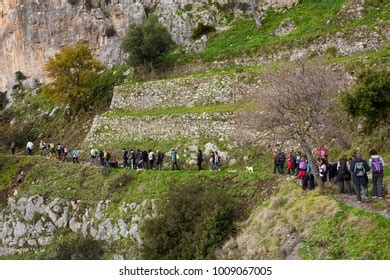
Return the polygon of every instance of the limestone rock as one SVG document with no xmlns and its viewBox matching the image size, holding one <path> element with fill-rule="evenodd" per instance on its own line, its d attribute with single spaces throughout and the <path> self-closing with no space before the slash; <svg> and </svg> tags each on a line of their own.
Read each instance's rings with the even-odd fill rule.
<svg viewBox="0 0 390 280">
<path fill-rule="evenodd" d="M 15 238 L 18 238 L 22 236 L 27 233 L 27 229 L 26 224 L 23 223 L 18 221 L 15 226 L 14 229 L 14 234 Z"/>
</svg>

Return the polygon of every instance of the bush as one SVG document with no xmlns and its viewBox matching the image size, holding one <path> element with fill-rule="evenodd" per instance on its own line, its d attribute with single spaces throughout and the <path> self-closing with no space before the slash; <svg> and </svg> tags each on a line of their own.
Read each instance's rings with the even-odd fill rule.
<svg viewBox="0 0 390 280">
<path fill-rule="evenodd" d="M 342 102 L 348 112 L 353 118 L 361 120 L 364 126 L 366 132 L 372 132 L 373 129 L 377 127 L 383 122 L 387 122 L 390 116 L 390 71 L 383 69 L 384 70 L 369 69 L 362 72 L 359 76 L 356 84 L 350 92 L 345 93 L 342 97 Z"/>
<path fill-rule="evenodd" d="M 169 192 L 166 201 L 161 205 L 158 217 L 146 221 L 142 229 L 144 240 L 144 245 L 143 254 L 145 259 L 211 259 L 215 258 L 215 249 L 222 245 L 224 241 L 233 230 L 233 223 L 235 216 L 234 206 L 231 198 L 226 194 L 219 191 L 206 188 L 199 185 L 189 185 L 191 186 L 173 187 Z"/>
<path fill-rule="evenodd" d="M 94 240 L 89 236 L 84 239 L 80 233 L 75 236 L 71 236 L 69 239 L 65 239 L 59 244 L 55 254 L 54 255 L 54 259 L 61 260 L 98 260 L 103 259 L 104 253 L 105 252 L 104 247 L 105 243 L 101 241 Z"/>
<path fill-rule="evenodd" d="M 215 27 L 213 26 L 203 24 L 205 23 L 199 22 L 197 26 L 192 30 L 192 39 L 197 39 L 201 37 L 203 35 L 205 35 L 216 31 Z"/>
</svg>

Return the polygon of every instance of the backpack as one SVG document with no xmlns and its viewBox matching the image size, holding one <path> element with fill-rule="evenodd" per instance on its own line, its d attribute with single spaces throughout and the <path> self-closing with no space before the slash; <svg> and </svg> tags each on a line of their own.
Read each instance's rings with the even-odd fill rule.
<svg viewBox="0 0 390 280">
<path fill-rule="evenodd" d="M 347 161 L 343 160 L 341 160 L 340 163 L 340 174 L 347 174 L 348 172 Z"/>
<path fill-rule="evenodd" d="M 356 162 L 355 165 L 354 169 L 354 173 L 357 177 L 361 177 L 365 175 L 366 173 L 364 166 L 363 161 L 359 162 Z"/>
<path fill-rule="evenodd" d="M 299 170 L 305 170 L 306 169 L 306 165 L 305 161 L 301 161 L 299 164 L 299 168 L 298 166 Z"/>
<path fill-rule="evenodd" d="M 376 174 L 378 174 L 382 173 L 384 169 L 383 170 L 383 165 L 379 157 L 375 158 L 373 158 L 372 161 L 372 172 Z"/>
</svg>

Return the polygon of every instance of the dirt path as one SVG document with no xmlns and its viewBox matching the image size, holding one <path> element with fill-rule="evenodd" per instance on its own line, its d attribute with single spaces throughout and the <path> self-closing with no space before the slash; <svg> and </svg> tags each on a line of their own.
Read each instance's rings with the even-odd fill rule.
<svg viewBox="0 0 390 280">
<path fill-rule="evenodd" d="M 337 194 L 339 195 L 335 195 L 335 198 L 353 207 L 365 210 L 366 211 L 377 213 L 385 217 L 389 218 L 390 216 L 390 196 L 388 195 L 382 199 L 375 198 L 375 199 L 371 197 L 366 203 L 363 198 L 362 203 L 359 204 L 357 203 L 355 195 Z"/>
</svg>

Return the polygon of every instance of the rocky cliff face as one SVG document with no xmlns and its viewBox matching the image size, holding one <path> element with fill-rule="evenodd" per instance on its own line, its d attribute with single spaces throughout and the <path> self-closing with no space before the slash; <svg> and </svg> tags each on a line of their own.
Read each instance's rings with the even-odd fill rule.
<svg viewBox="0 0 390 280">
<path fill-rule="evenodd" d="M 99 59 L 109 66 L 123 61 L 124 54 L 120 47 L 121 40 L 129 23 L 139 23 L 146 17 L 146 13 L 152 12 L 158 15 L 161 21 L 169 30 L 174 40 L 180 44 L 189 44 L 192 28 L 200 21 L 217 26 L 219 30 L 225 28 L 228 23 L 224 15 L 224 9 L 222 9 L 232 1 L 222 0 L 211 1 L 203 0 L 190 1 L 186 0 L 0 0 L 0 91 L 5 91 L 9 79 L 16 71 L 20 71 L 26 75 L 45 80 L 43 66 L 49 57 L 56 53 L 61 47 L 67 44 L 72 45 L 80 41 L 87 41 Z M 272 1 L 274 6 L 289 5 L 295 2 L 295 0 Z M 248 5 L 243 5 L 250 0 L 242 0 L 243 4 L 236 7 L 242 9 L 248 9 Z"/>
</svg>

